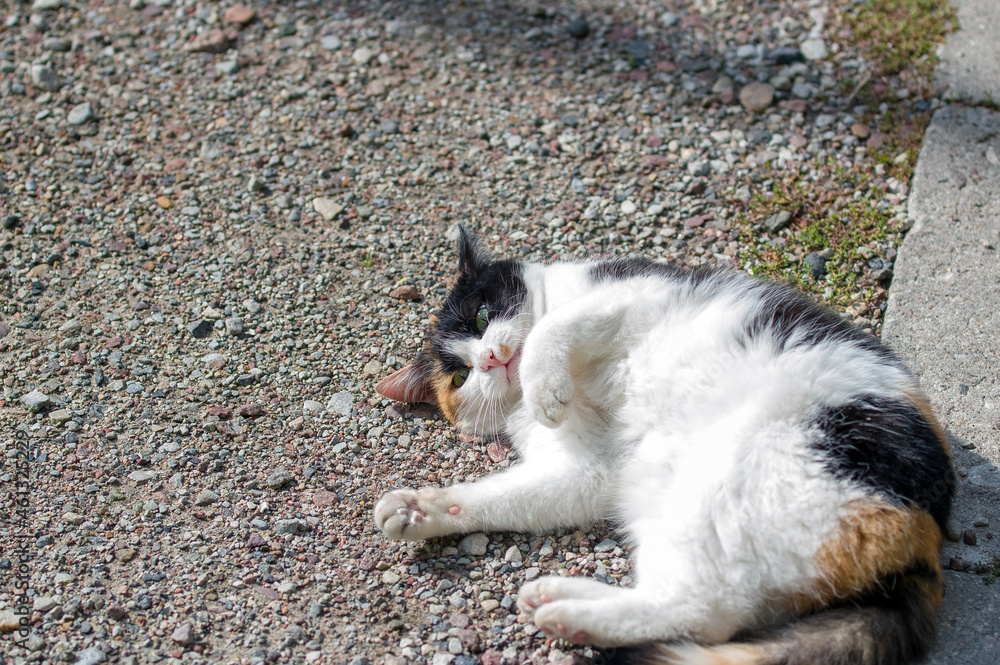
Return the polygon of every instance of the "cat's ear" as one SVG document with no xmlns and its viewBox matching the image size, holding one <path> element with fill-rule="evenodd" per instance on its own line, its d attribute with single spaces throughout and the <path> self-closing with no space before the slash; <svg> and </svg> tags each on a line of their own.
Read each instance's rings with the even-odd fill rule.
<svg viewBox="0 0 1000 665">
<path fill-rule="evenodd" d="M 429 381 L 425 368 L 418 363 L 412 362 L 380 381 L 376 387 L 376 391 L 385 397 L 400 402 L 437 404 L 435 393 Z"/>
<path fill-rule="evenodd" d="M 474 234 L 463 226 L 458 225 L 459 235 L 458 241 L 459 257 L 459 271 L 461 276 L 472 278 L 476 277 L 479 273 L 490 261 L 490 254 L 482 248 L 478 239 Z"/>
</svg>

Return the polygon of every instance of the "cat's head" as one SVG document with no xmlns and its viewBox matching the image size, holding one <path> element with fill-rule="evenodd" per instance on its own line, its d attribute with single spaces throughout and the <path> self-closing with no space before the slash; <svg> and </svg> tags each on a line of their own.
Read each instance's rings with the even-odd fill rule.
<svg viewBox="0 0 1000 665">
<path fill-rule="evenodd" d="M 493 259 L 470 232 L 460 226 L 458 278 L 443 306 L 431 319 L 424 348 L 413 362 L 381 381 L 375 389 L 384 396 L 398 401 L 435 403 L 450 421 L 464 430 L 477 434 L 491 433 L 501 428 L 504 415 L 520 400 L 521 392 L 518 370 L 521 348 L 531 324 L 525 305 L 527 291 L 523 277 L 523 265 L 514 261 Z"/>
</svg>

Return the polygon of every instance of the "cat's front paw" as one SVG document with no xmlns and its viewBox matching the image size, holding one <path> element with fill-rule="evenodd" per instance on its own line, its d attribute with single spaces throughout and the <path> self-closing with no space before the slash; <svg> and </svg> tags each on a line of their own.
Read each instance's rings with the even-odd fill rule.
<svg viewBox="0 0 1000 665">
<path fill-rule="evenodd" d="M 449 500 L 446 491 L 433 488 L 425 488 L 420 490 L 395 490 L 384 495 L 375 506 L 374 516 L 376 525 L 390 538 L 396 540 L 421 540 L 458 531 L 455 517 L 460 514 L 460 506 Z"/>
<path fill-rule="evenodd" d="M 531 415 L 535 420 L 549 428 L 556 428 L 568 418 L 570 405 L 574 394 L 574 388 L 572 378 L 568 372 L 563 372 L 553 369 L 548 369 L 525 380 L 523 384 L 524 401 Z"/>
</svg>

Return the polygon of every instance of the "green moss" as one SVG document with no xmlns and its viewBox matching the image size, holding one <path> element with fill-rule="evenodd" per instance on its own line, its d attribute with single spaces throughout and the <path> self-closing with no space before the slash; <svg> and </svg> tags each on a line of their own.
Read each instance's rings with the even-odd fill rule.
<svg viewBox="0 0 1000 665">
<path fill-rule="evenodd" d="M 852 28 L 856 40 L 874 62 L 882 74 L 895 74 L 912 67 L 917 67 L 922 75 L 929 79 L 936 65 L 935 48 L 954 27 L 956 20 L 955 10 L 947 0 L 869 0 L 847 17 L 847 22 Z"/>
<path fill-rule="evenodd" d="M 868 247 L 873 257 L 884 253 L 887 243 L 900 235 L 891 214 L 878 208 L 881 192 L 872 186 L 870 174 L 858 168 L 846 169 L 827 165 L 819 178 L 826 184 L 819 193 L 811 182 L 803 182 L 797 174 L 771 173 L 776 179 L 771 197 L 757 194 L 739 223 L 744 233 L 761 237 L 759 225 L 778 210 L 793 211 L 793 224 L 785 236 L 785 247 L 777 247 L 762 239 L 744 250 L 739 258 L 754 274 L 778 279 L 796 285 L 832 305 L 843 307 L 860 300 L 869 300 L 877 295 L 880 285 L 861 279 L 855 268 L 856 263 L 865 261 L 866 257 L 858 254 L 858 247 Z M 826 264 L 827 275 L 820 279 L 814 279 L 803 259 L 807 254 L 824 250 L 831 254 Z"/>
<path fill-rule="evenodd" d="M 936 61 L 935 48 L 955 26 L 955 12 L 946 0 L 872 0 L 860 5 L 844 5 L 839 20 L 848 37 L 841 37 L 873 64 L 873 70 L 857 81 L 841 80 L 837 94 L 869 109 L 859 120 L 878 132 L 868 144 L 869 158 L 863 163 L 847 169 L 834 161 L 820 167 L 815 175 L 805 180 L 799 174 L 775 171 L 760 174 L 773 180 L 773 187 L 758 192 L 737 221 L 742 237 L 761 238 L 742 251 L 738 258 L 750 272 L 792 283 L 839 309 L 863 303 L 878 309 L 886 297 L 886 284 L 874 282 L 872 271 L 864 269 L 868 258 L 881 257 L 902 238 L 903 230 L 894 219 L 893 208 L 879 208 L 888 177 L 909 184 L 931 112 L 913 101 L 931 97 L 931 82 Z M 781 209 L 793 213 L 791 228 L 781 233 L 784 246 L 769 241 L 763 221 Z M 826 275 L 816 280 L 803 260 L 810 252 L 827 250 Z M 900 100 L 894 92 L 902 87 L 910 90 L 910 100 Z"/>
</svg>

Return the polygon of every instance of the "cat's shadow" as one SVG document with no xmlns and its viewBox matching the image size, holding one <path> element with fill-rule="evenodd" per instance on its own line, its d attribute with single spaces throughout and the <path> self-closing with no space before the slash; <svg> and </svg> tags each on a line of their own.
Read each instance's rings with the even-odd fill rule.
<svg viewBox="0 0 1000 665">
<path fill-rule="evenodd" d="M 973 571 L 985 564 L 992 563 L 996 557 L 1000 557 L 1000 465 L 978 453 L 970 443 L 950 432 L 945 432 L 952 450 L 956 473 L 955 492 L 951 515 L 951 523 L 958 531 L 950 535 L 961 534 L 957 541 L 946 537 L 942 550 L 942 560 L 947 568 Z"/>
</svg>

